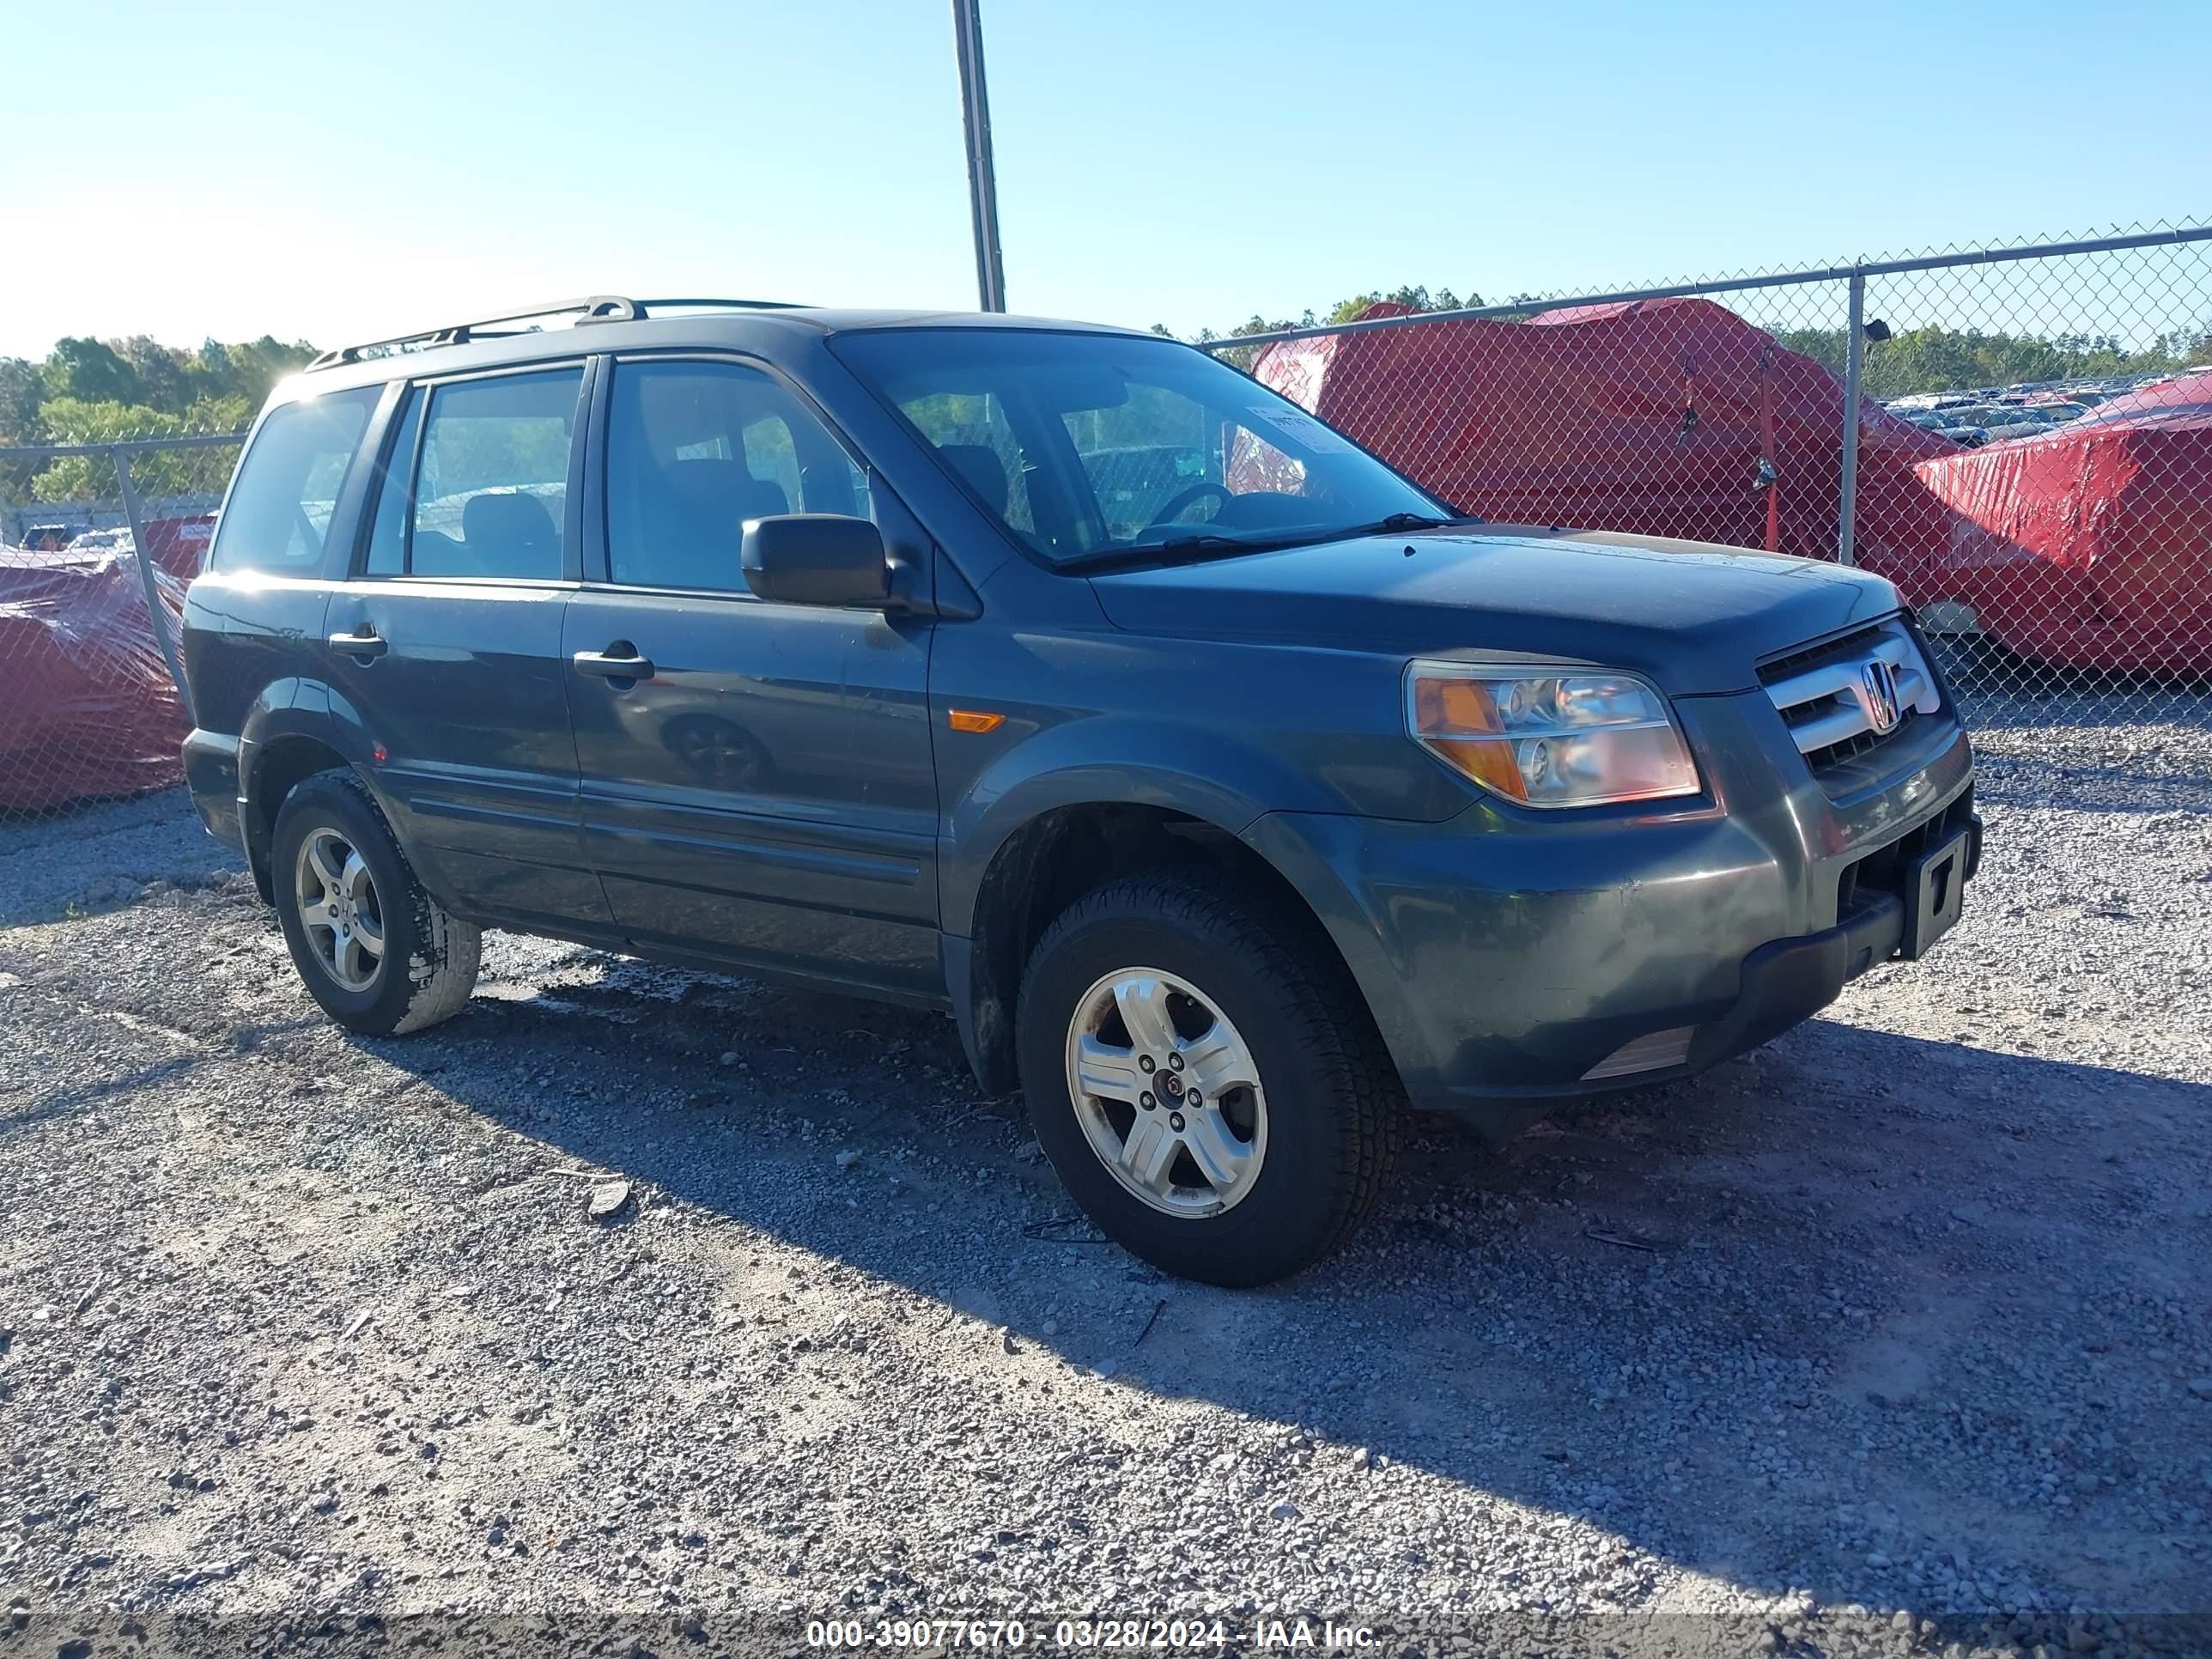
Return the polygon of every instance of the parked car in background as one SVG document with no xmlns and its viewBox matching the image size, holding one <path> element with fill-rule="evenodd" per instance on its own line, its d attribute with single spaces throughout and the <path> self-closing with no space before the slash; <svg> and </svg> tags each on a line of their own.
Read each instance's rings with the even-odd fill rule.
<svg viewBox="0 0 2212 1659">
<path fill-rule="evenodd" d="M 1987 441 L 1988 434 L 1980 427 L 1961 418 L 1960 409 L 1945 409 L 1907 416 L 1911 424 L 1970 447 L 1978 447 Z"/>
<path fill-rule="evenodd" d="M 1075 1200 L 1112 1238 L 1172 1273 L 1233 1285 L 1276 1279 L 1331 1249 L 1376 1202 L 1409 1103 L 1510 1135 L 1562 1099 L 1686 1077 L 1802 1021 L 1875 963 L 1921 957 L 1957 920 L 1980 848 L 1970 744 L 1918 629 L 1887 580 L 1830 563 L 1635 536 L 1495 526 L 1462 516 L 1291 402 L 1204 352 L 1153 335 L 1008 318 L 599 298 L 551 309 L 582 320 L 540 331 L 547 308 L 334 351 L 275 391 L 249 441 L 186 609 L 183 652 L 199 725 L 183 746 L 192 798 L 209 830 L 244 851 L 308 992 L 349 1030 L 394 1036 L 461 1012 L 488 926 L 947 1012 L 985 1091 L 1023 1090 L 1036 1135 Z"/>
<path fill-rule="evenodd" d="M 2034 435 L 2050 430 L 2054 423 L 2036 415 L 2028 405 L 1989 403 L 1949 411 L 1963 426 L 1978 429 L 1982 435 L 1976 444 Z"/>
</svg>

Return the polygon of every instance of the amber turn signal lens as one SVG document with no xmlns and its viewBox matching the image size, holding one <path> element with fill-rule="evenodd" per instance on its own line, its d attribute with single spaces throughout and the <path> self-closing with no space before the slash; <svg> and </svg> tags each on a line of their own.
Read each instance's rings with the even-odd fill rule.
<svg viewBox="0 0 2212 1659">
<path fill-rule="evenodd" d="M 1004 714 L 956 708 L 948 710 L 948 724 L 953 731 L 971 733 L 987 733 L 994 730 L 1005 722 Z"/>
<path fill-rule="evenodd" d="M 1416 723 L 1419 732 L 1434 736 L 1467 736 L 1500 732 L 1503 726 L 1487 686 L 1471 679 L 1422 678 L 1414 681 Z"/>
</svg>

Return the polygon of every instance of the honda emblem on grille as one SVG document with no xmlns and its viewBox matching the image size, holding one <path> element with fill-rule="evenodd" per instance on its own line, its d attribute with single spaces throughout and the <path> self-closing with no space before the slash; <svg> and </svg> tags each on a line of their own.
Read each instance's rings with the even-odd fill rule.
<svg viewBox="0 0 2212 1659">
<path fill-rule="evenodd" d="M 1861 677 L 1861 701 L 1873 731 L 1878 735 L 1886 735 L 1895 728 L 1900 718 L 1895 673 L 1890 662 L 1878 658 L 1863 664 Z"/>
</svg>

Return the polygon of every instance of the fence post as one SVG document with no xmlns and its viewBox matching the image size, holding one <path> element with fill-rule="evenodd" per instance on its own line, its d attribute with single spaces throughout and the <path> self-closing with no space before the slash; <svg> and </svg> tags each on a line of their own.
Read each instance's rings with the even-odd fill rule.
<svg viewBox="0 0 2212 1659">
<path fill-rule="evenodd" d="M 109 452 L 115 469 L 124 506 L 132 534 L 135 555 L 149 611 L 151 628 L 173 681 L 188 724 L 197 726 L 197 720 L 165 607 L 161 599 L 159 586 L 140 507 L 130 471 L 127 453 L 118 447 Z"/>
<path fill-rule="evenodd" d="M 1844 403 L 1843 440 L 1837 557 L 1839 563 L 1847 567 L 1855 564 L 1855 526 L 1860 441 L 1862 383 L 1864 342 L 1865 277 L 1863 270 L 1855 270 L 1850 276 Z"/>
</svg>

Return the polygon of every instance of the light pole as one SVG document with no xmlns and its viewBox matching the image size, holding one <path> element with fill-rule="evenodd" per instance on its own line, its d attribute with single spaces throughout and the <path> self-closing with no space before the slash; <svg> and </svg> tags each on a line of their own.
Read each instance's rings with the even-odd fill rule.
<svg viewBox="0 0 2212 1659">
<path fill-rule="evenodd" d="M 1006 301 L 981 34 L 977 0 L 951 0 L 962 91 L 972 223 L 981 310 L 1004 313 Z"/>
</svg>

